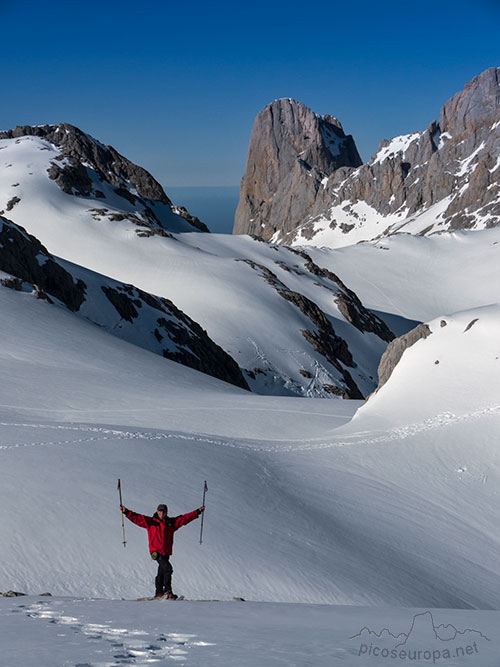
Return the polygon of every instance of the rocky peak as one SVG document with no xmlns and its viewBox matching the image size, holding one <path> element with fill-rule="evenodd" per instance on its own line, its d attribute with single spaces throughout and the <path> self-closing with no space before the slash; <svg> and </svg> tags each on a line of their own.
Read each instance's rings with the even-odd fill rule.
<svg viewBox="0 0 500 667">
<path fill-rule="evenodd" d="M 466 84 L 465 88 L 444 104 L 438 121 L 432 121 L 426 129 L 382 141 L 377 152 L 368 163 L 337 164 L 330 172 L 323 164 L 324 177 L 320 179 L 320 170 L 310 170 L 308 179 L 293 178 L 280 165 L 282 154 L 276 156 L 281 180 L 274 188 L 275 193 L 268 204 L 263 188 L 256 189 L 258 197 L 251 190 L 267 172 L 266 156 L 276 154 L 274 145 L 260 146 L 261 162 L 252 164 L 252 173 L 246 172 L 242 184 L 242 192 L 234 231 L 238 233 L 252 232 L 281 243 L 303 245 L 309 242 L 338 247 L 399 232 L 426 234 L 458 229 L 481 229 L 500 225 L 500 68 L 490 68 Z M 283 162 L 291 173 L 294 169 L 286 157 Z M 268 209 L 272 209 L 272 227 Z"/>
<path fill-rule="evenodd" d="M 362 162 L 356 149 L 354 155 L 347 154 L 352 145 L 346 139 L 342 126 L 339 120 L 329 115 L 320 116 L 312 111 L 302 103 L 289 98 L 277 99 L 261 111 L 257 117 L 254 128 L 257 140 L 260 135 L 270 133 L 275 142 L 276 148 L 282 153 L 280 157 L 286 157 L 293 161 L 298 159 L 311 168 L 315 168 L 327 175 L 340 166 L 353 166 L 353 161 L 357 167 Z"/>
<path fill-rule="evenodd" d="M 143 197 L 171 205 L 171 201 L 165 193 L 161 185 L 144 169 L 136 165 L 121 155 L 111 146 L 106 146 L 78 128 L 68 123 L 63 123 L 55 125 L 33 126 L 19 126 L 12 130 L 0 133 L 0 139 L 7 138 L 16 138 L 24 136 L 36 136 L 44 139 L 62 149 L 62 155 L 74 163 L 91 165 L 103 179 L 118 187 L 122 186 L 124 180 L 129 181 L 136 189 L 138 194 Z"/>
<path fill-rule="evenodd" d="M 253 233 L 268 240 L 283 223 L 288 229 L 292 229 L 303 220 L 323 180 L 341 166 L 355 167 L 361 165 L 361 159 L 351 136 L 346 136 L 338 119 L 328 115 L 320 116 L 298 101 L 285 97 L 269 104 L 257 115 L 251 136 L 246 171 L 241 183 L 240 201 L 235 219 L 234 233 Z"/>
<path fill-rule="evenodd" d="M 464 89 L 447 101 L 442 108 L 439 123 L 439 128 L 442 133 L 446 132 L 455 137 L 465 132 L 486 124 L 491 125 L 492 121 L 498 120 L 500 104 L 500 68 L 490 68 L 466 84 Z"/>
</svg>

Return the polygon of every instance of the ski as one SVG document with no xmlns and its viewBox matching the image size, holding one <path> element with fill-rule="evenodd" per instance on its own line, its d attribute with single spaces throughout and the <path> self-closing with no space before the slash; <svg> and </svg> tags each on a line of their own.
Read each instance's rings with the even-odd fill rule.
<svg viewBox="0 0 500 667">
<path fill-rule="evenodd" d="M 180 600 L 184 600 L 184 596 L 178 596 L 177 598 L 173 598 L 171 599 L 167 597 L 169 596 L 165 594 L 165 595 L 160 596 L 146 597 L 138 598 L 134 601 L 160 601 L 169 600 L 173 601 Z"/>
<path fill-rule="evenodd" d="M 208 599 L 186 599 L 184 595 L 180 595 L 175 599 L 170 600 L 173 601 L 179 601 L 202 602 L 220 602 L 229 601 L 231 600 Z M 157 597 L 144 597 L 138 598 L 134 601 L 162 601 L 169 600 L 168 595 Z M 239 597 L 233 597 L 231 601 L 237 601 L 244 602 L 246 599 Z"/>
</svg>

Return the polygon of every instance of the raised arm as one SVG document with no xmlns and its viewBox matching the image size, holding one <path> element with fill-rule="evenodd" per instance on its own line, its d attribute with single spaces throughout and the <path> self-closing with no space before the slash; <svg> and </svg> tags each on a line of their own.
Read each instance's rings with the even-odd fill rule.
<svg viewBox="0 0 500 667">
<path fill-rule="evenodd" d="M 152 521 L 152 517 L 136 513 L 128 509 L 121 505 L 120 508 L 126 517 L 132 522 L 141 527 L 146 528 L 151 525 Z"/>
<path fill-rule="evenodd" d="M 176 530 L 181 527 L 189 523 L 200 516 L 205 509 L 204 505 L 194 511 L 175 517 L 174 522 L 174 529 Z"/>
</svg>

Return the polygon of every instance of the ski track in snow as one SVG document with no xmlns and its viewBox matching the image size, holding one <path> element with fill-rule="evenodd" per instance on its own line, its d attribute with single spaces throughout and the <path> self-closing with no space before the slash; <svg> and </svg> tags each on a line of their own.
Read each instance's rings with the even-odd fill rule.
<svg viewBox="0 0 500 667">
<path fill-rule="evenodd" d="M 89 437 L 71 439 L 39 441 L 0 445 L 0 451 L 27 447 L 71 445 L 86 442 L 90 443 L 100 441 L 122 439 L 164 440 L 173 439 L 258 452 L 275 453 L 285 453 L 360 445 L 369 445 L 406 439 L 420 433 L 457 424 L 476 420 L 500 413 L 500 405 L 494 405 L 459 415 L 449 412 L 442 413 L 421 422 L 390 429 L 378 435 L 366 437 L 366 431 L 345 435 L 337 440 L 334 434 L 329 442 L 319 442 L 315 440 L 284 441 L 276 440 L 271 441 L 259 440 L 257 445 L 250 441 L 209 437 L 199 434 L 188 434 L 180 432 L 155 432 L 122 430 L 81 425 L 20 423 L 8 422 L 0 422 L 0 427 L 10 427 L 74 431 L 89 434 Z"/>
<path fill-rule="evenodd" d="M 109 621 L 103 624 L 86 623 L 75 617 L 64 615 L 64 612 L 50 609 L 51 601 L 40 601 L 28 607 L 18 606 L 28 617 L 59 625 L 77 635 L 81 641 L 86 639 L 89 643 L 89 654 L 94 653 L 98 655 L 98 659 L 83 663 L 75 663 L 74 667 L 120 667 L 124 665 L 143 665 L 161 662 L 165 659 L 185 661 L 191 647 L 214 646 L 214 644 L 198 641 L 195 634 L 163 633 L 151 633 L 144 630 L 113 627 Z"/>
</svg>

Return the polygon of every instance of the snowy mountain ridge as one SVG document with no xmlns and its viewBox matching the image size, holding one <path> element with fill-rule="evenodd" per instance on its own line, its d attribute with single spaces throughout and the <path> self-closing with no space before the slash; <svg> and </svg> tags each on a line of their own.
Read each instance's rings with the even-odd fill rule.
<svg viewBox="0 0 500 667">
<path fill-rule="evenodd" d="M 208 333 L 209 337 L 237 362 L 250 389 L 260 393 L 289 395 L 363 397 L 375 389 L 377 363 L 392 334 L 382 320 L 368 311 L 334 272 L 322 270 L 307 256 L 250 239 L 198 233 L 187 221 L 176 214 L 167 201 L 148 199 L 146 195 L 159 197 L 156 181 L 75 129 L 48 126 L 41 128 L 19 128 L 0 143 L 0 198 L 6 216 L 40 241 L 52 255 L 151 295 L 167 299 Z M 137 330 L 136 325 L 129 327 L 125 319 L 116 331 Z M 115 157 L 112 175 L 104 173 Z"/>
<path fill-rule="evenodd" d="M 0 132 L 0 140 L 14 140 L 0 142 L 0 150 L 5 150 L 6 166 L 9 160 L 22 161 L 24 153 L 32 155 L 34 159 L 27 167 L 27 175 L 35 175 L 30 169 L 45 167 L 48 176 L 67 194 L 88 198 L 95 201 L 96 206 L 87 210 L 96 218 L 108 217 L 112 220 L 128 220 L 138 226 L 137 234 L 155 233 L 160 234 L 170 231 L 208 231 L 205 225 L 180 206 L 174 212 L 172 203 L 159 183 L 144 169 L 136 165 L 121 155 L 112 146 L 105 146 L 100 142 L 71 124 L 63 123 L 58 125 L 30 126 L 19 126 L 12 130 Z M 6 212 L 22 202 L 25 183 L 17 182 L 10 185 L 13 196 L 7 203 Z M 48 155 L 40 156 L 34 151 L 47 151 Z M 31 197 L 29 187 L 25 196 Z"/>
</svg>

